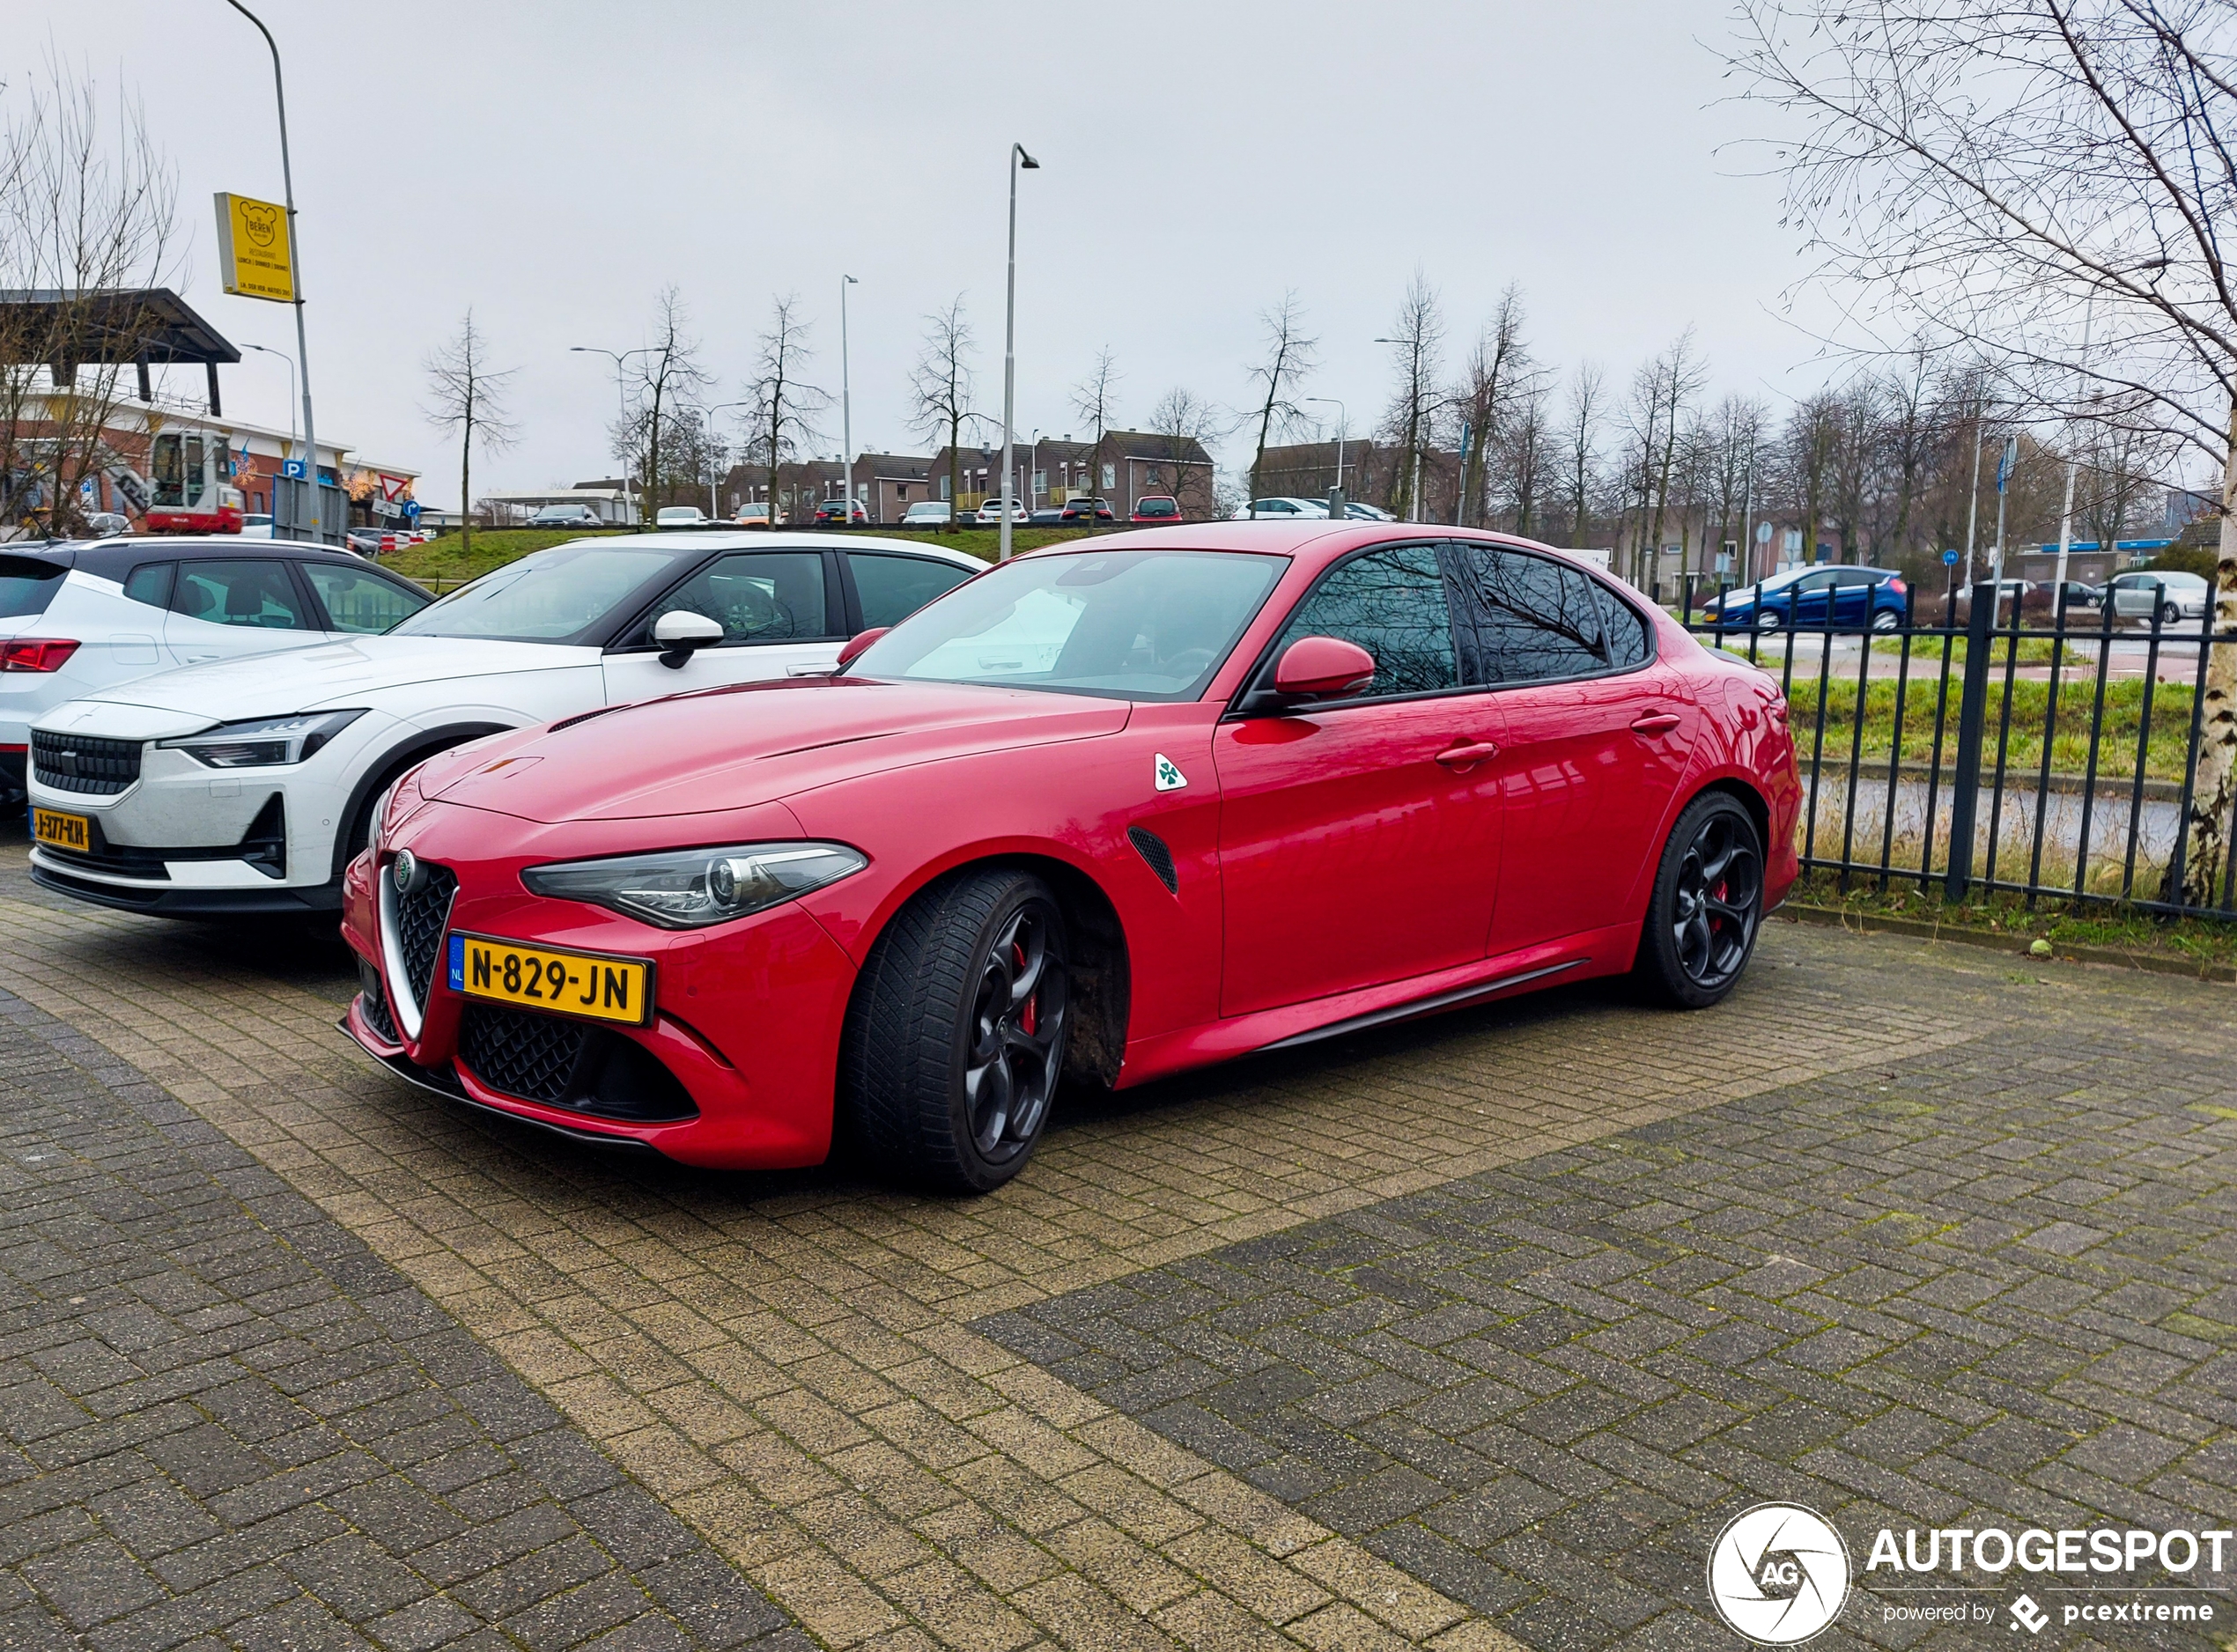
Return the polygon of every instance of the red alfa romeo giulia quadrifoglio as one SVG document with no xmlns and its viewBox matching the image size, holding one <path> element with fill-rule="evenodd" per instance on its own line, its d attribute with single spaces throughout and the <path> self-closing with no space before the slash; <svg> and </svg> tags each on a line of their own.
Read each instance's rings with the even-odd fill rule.
<svg viewBox="0 0 2237 1652">
<path fill-rule="evenodd" d="M 848 1137 L 899 1176 L 958 1189 L 991 1189 L 1018 1171 L 1044 1130 L 1061 1080 L 1126 1088 L 1192 1066 L 1557 983 L 1630 971 L 1665 1002 L 1700 1008 L 1721 1000 L 1746 966 L 1762 914 L 1793 881 L 1799 790 L 1783 700 L 1766 675 L 1703 647 L 1629 590 L 1540 545 L 1416 524 L 1214 523 L 1052 548 L 993 568 L 844 655 L 839 675 L 679 694 L 491 738 L 432 759 L 397 785 L 346 881 L 345 934 L 362 963 L 347 1030 L 399 1073 L 464 1101 L 587 1139 L 713 1167 L 806 1166 Z M 679 664 L 712 624 L 663 622 Z"/>
</svg>

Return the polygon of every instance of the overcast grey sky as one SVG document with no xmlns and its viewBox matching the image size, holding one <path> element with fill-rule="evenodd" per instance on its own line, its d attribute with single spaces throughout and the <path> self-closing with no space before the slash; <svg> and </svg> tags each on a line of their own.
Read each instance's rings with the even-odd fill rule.
<svg viewBox="0 0 2237 1652">
<path fill-rule="evenodd" d="M 422 417 L 422 358 L 472 304 L 513 383 L 520 446 L 476 467 L 476 489 L 537 488 L 608 472 L 612 365 L 567 348 L 639 344 L 661 287 L 681 287 L 724 401 L 738 398 L 772 293 L 799 291 L 814 322 L 812 378 L 838 390 L 838 278 L 856 275 L 849 321 L 856 446 L 909 450 L 904 382 L 927 310 L 963 291 L 978 336 L 980 404 L 1000 415 L 1007 144 L 1019 139 L 1045 163 L 1023 181 L 1019 230 L 1018 419 L 1022 432 L 1073 431 L 1067 392 L 1105 343 L 1117 353 L 1128 423 L 1175 383 L 1229 406 L 1246 401 L 1259 308 L 1296 287 L 1323 352 L 1308 393 L 1343 398 L 1361 434 L 1390 393 L 1386 352 L 1377 346 L 1417 264 L 1442 291 L 1456 357 L 1509 279 L 1522 284 L 1541 357 L 1603 363 L 1613 385 L 1691 322 L 1718 386 L 1787 395 L 1814 382 L 1808 341 L 1778 316 L 1779 294 L 1798 271 L 1794 237 L 1776 225 L 1776 185 L 1718 147 L 1751 128 L 1707 46 L 1724 38 L 1724 0 L 1598 0 L 1593 4 L 1141 4 L 1129 7 L 511 4 L 388 0 L 380 7 L 261 0 L 286 59 L 314 385 L 321 434 L 428 474 L 422 498 L 452 504 L 455 461 Z M 218 291 L 211 192 L 280 195 L 269 65 L 252 28 L 220 0 L 75 0 L 46 7 L 47 30 L 11 29 L 4 74 L 16 80 L 51 48 L 137 92 L 179 172 L 189 300 L 233 340 L 293 349 L 285 308 Z M 255 355 L 227 376 L 227 411 L 285 426 L 286 370 Z"/>
</svg>

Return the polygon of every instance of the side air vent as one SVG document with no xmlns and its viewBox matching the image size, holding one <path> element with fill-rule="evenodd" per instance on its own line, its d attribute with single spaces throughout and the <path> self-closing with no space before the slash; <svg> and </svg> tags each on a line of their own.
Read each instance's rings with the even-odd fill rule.
<svg viewBox="0 0 2237 1652">
<path fill-rule="evenodd" d="M 1140 825 L 1128 830 L 1128 839 L 1139 854 L 1170 893 L 1178 894 L 1178 874 L 1175 862 L 1169 846 L 1160 837 Z"/>
</svg>

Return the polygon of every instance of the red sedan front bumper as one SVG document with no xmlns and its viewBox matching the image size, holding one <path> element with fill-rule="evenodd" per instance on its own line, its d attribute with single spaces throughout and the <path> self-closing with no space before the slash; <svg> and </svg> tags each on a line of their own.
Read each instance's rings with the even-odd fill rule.
<svg viewBox="0 0 2237 1652">
<path fill-rule="evenodd" d="M 821 1163 L 831 1149 L 839 1040 L 855 966 L 814 918 L 791 903 L 707 931 L 666 932 L 592 906 L 528 895 L 513 860 L 440 859 L 439 844 L 418 843 L 415 852 L 458 883 L 437 936 L 416 1032 L 383 984 L 388 970 L 373 853 L 361 854 L 345 871 L 343 934 L 360 959 L 364 988 L 343 1023 L 351 1038 L 403 1076 L 455 1098 L 601 1146 L 648 1148 L 682 1162 L 714 1169 L 776 1169 Z M 655 992 L 652 1024 L 641 1028 L 594 1023 L 467 999 L 451 990 L 439 962 L 450 930 L 515 939 L 532 947 L 628 955 L 653 962 Z M 420 836 L 408 829 L 391 850 Z"/>
</svg>

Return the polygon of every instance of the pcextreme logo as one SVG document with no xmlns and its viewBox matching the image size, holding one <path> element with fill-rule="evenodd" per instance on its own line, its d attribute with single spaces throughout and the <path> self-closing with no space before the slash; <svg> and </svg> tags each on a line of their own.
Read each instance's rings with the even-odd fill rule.
<svg viewBox="0 0 2237 1652">
<path fill-rule="evenodd" d="M 1750 1641 L 1763 1645 L 1790 1645 L 1812 1638 L 1832 1623 L 1848 1597 L 1850 1575 L 1849 1555 L 1838 1533 L 1816 1512 L 1794 1504 L 1766 1503 L 1745 1510 L 1725 1526 L 1712 1546 L 1707 1572 L 1710 1599 L 1728 1626 Z"/>
</svg>

